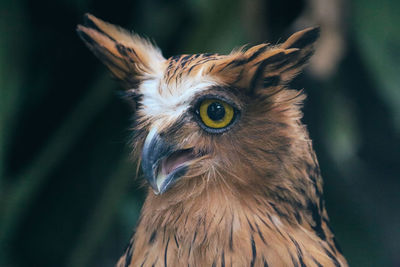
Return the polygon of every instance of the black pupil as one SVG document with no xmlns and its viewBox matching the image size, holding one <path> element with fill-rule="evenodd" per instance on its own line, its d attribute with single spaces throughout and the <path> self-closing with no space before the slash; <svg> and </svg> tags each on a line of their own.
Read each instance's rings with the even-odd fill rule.
<svg viewBox="0 0 400 267">
<path fill-rule="evenodd" d="M 218 121 L 224 118 L 225 114 L 225 109 L 223 105 L 221 103 L 217 102 L 214 102 L 210 104 L 207 109 L 207 114 L 210 119 L 214 121 Z"/>
</svg>

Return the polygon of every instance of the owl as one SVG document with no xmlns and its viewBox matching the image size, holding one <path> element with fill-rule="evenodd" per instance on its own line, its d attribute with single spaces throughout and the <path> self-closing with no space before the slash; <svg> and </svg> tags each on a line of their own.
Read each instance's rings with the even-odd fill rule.
<svg viewBox="0 0 400 267">
<path fill-rule="evenodd" d="M 348 266 L 335 239 L 324 204 L 322 182 L 318 162 L 305 126 L 301 121 L 302 116 L 301 107 L 305 97 L 304 92 L 287 88 L 288 84 L 303 68 L 313 53 L 313 46 L 319 35 L 319 27 L 305 29 L 294 34 L 281 44 L 275 45 L 263 44 L 235 50 L 226 55 L 210 53 L 174 56 L 166 59 L 155 45 L 143 38 L 88 14 L 83 25 L 78 25 L 77 31 L 83 41 L 106 66 L 125 89 L 126 94 L 135 108 L 132 147 L 134 158 L 140 164 L 148 192 L 135 233 L 124 254 L 117 263 L 117 267 L 140 266 L 213 266 Z"/>
</svg>

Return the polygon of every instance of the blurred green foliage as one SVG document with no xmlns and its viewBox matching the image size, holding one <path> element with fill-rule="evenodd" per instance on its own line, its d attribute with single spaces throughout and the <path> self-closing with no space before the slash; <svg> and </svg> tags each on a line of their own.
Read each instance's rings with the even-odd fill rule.
<svg viewBox="0 0 400 267">
<path fill-rule="evenodd" d="M 246 43 L 258 43 L 269 39 L 273 43 L 289 34 L 291 25 L 307 6 L 305 1 L 288 0 L 278 1 L 245 0 L 123 1 L 54 1 L 2 0 L 0 4 L 0 266 L 110 266 L 116 263 L 133 231 L 145 193 L 135 178 L 136 166 L 129 159 L 130 120 L 133 111 L 117 96 L 118 84 L 111 80 L 102 65 L 90 53 L 76 35 L 75 29 L 85 12 L 90 12 L 101 18 L 149 36 L 157 42 L 166 57 L 183 53 L 212 52 L 225 53 Z M 346 6 L 347 18 L 346 54 L 332 77 L 324 80 L 318 80 L 309 75 L 302 75 L 291 84 L 295 88 L 305 88 L 309 97 L 305 105 L 305 118 L 319 158 L 324 179 L 327 204 L 333 227 L 351 266 L 398 266 L 400 262 L 400 215 L 398 210 L 400 177 L 400 105 L 399 74 L 400 66 L 399 1 L 354 0 Z"/>
</svg>

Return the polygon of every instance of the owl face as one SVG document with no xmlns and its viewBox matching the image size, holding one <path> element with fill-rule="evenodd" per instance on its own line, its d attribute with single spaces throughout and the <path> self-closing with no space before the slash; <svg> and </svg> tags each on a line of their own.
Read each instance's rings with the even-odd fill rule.
<svg viewBox="0 0 400 267">
<path fill-rule="evenodd" d="M 298 138 L 300 113 L 299 106 L 304 98 L 301 92 L 287 89 L 286 85 L 302 68 L 312 53 L 312 46 L 318 36 L 319 29 L 315 28 L 306 29 L 293 35 L 283 44 L 276 46 L 262 44 L 250 48 L 237 50 L 228 55 L 208 54 L 182 55 L 165 59 L 161 54 L 160 50 L 146 40 L 100 20 L 87 14 L 85 26 L 78 26 L 78 33 L 88 46 L 107 66 L 115 77 L 120 80 L 135 103 L 136 108 L 134 149 L 139 160 L 145 177 L 154 192 L 158 194 L 190 188 L 204 188 L 208 186 L 222 184 L 233 189 L 237 186 L 257 185 L 261 182 L 252 177 L 273 177 L 278 170 L 283 157 L 288 156 L 294 145 L 294 135 Z"/>
<path fill-rule="evenodd" d="M 234 134 L 239 129 L 241 117 L 245 104 L 239 90 L 224 84 L 215 77 L 209 73 L 204 73 L 204 66 L 198 68 L 192 75 L 188 75 L 187 70 L 180 67 L 186 62 L 189 67 L 198 63 L 182 61 L 182 58 L 212 61 L 216 60 L 216 56 L 197 55 L 183 55 L 179 59 L 173 58 L 168 60 L 163 74 L 157 79 L 144 81 L 134 92 L 140 95 L 137 101 L 136 132 L 141 133 L 136 136 L 137 147 L 142 147 L 141 158 L 141 165 L 145 176 L 156 194 L 162 194 L 179 180 L 187 179 L 194 179 L 205 175 L 212 170 L 218 169 L 222 158 L 230 157 L 216 148 L 225 142 L 227 147 L 232 145 Z M 172 73 L 180 79 L 171 77 Z"/>
</svg>

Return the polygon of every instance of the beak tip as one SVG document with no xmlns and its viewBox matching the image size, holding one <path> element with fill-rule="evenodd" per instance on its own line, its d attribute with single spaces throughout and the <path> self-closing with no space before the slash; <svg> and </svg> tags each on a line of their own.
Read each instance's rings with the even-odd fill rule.
<svg viewBox="0 0 400 267">
<path fill-rule="evenodd" d="M 156 195 L 160 195 L 160 191 L 158 189 L 154 189 L 153 187 L 153 193 Z"/>
<path fill-rule="evenodd" d="M 171 154 L 175 150 L 174 146 L 168 143 L 157 133 L 157 129 L 153 128 L 149 133 L 144 143 L 144 146 L 142 152 L 142 156 L 141 165 L 143 173 L 150 186 L 151 186 L 155 195 L 160 195 L 166 192 L 175 182 L 178 178 L 185 174 L 187 170 L 187 166 L 182 166 L 176 169 L 169 173 L 160 175 L 159 171 L 159 165 L 161 160 Z"/>
</svg>

